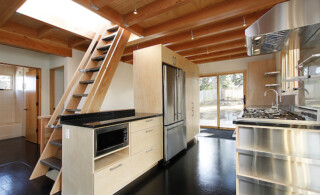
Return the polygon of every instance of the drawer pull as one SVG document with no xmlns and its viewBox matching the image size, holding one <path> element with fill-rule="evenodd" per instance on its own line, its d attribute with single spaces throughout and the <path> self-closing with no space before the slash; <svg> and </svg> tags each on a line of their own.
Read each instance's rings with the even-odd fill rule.
<svg viewBox="0 0 320 195">
<path fill-rule="evenodd" d="M 152 122 L 154 120 L 152 119 L 148 119 L 150 120 L 146 120 L 146 122 Z"/>
<path fill-rule="evenodd" d="M 153 131 L 155 129 L 149 129 L 151 130 L 146 130 L 146 133 L 149 133 Z"/>
<path fill-rule="evenodd" d="M 152 151 L 153 149 L 152 148 L 148 150 L 145 152 L 148 153 Z"/>
<path fill-rule="evenodd" d="M 112 171 L 122 166 L 122 164 L 120 164 L 112 168 L 110 168 L 110 171 Z"/>
</svg>

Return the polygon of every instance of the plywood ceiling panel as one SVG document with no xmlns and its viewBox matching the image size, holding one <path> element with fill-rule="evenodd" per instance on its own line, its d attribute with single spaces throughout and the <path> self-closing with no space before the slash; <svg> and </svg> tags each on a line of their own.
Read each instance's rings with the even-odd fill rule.
<svg viewBox="0 0 320 195">
<path fill-rule="evenodd" d="M 138 24 L 144 28 L 146 28 L 159 24 L 175 18 L 183 16 L 196 11 L 204 8 L 208 6 L 213 5 L 220 2 L 227 1 L 225 0 L 195 0 L 191 2 L 179 7 L 175 9 L 162 14 L 156 16 L 144 21 Z"/>
<path fill-rule="evenodd" d="M 157 0 L 104 0 L 107 1 L 107 5 L 121 14 L 124 15 L 134 10 L 136 5 L 136 7 L 137 9 L 155 1 Z"/>
</svg>

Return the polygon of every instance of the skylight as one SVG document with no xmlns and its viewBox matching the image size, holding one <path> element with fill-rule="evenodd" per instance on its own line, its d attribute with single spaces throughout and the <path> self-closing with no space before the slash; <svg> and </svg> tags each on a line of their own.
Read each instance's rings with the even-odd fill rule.
<svg viewBox="0 0 320 195">
<path fill-rule="evenodd" d="M 93 12 L 70 0 L 28 0 L 16 11 L 20 13 L 44 22 L 72 32 L 82 34 L 83 32 L 85 37 L 93 37 L 89 34 L 95 33 L 98 29 L 100 25 L 107 21 L 107 20 L 98 15 Z"/>
</svg>

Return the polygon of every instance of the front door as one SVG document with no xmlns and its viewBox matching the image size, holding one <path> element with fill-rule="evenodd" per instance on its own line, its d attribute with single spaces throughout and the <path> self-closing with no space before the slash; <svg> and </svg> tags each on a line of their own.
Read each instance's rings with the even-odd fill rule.
<svg viewBox="0 0 320 195">
<path fill-rule="evenodd" d="M 26 113 L 26 140 L 35 143 L 37 143 L 37 92 L 37 70 L 35 69 L 30 69 L 30 71 L 26 73 L 26 101 L 26 109 L 25 107 Z"/>
</svg>

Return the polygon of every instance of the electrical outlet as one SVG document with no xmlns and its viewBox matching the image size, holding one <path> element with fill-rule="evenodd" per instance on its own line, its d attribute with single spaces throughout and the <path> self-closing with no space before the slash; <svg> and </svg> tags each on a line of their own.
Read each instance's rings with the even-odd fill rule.
<svg viewBox="0 0 320 195">
<path fill-rule="evenodd" d="M 65 135 L 66 139 L 70 139 L 70 130 L 68 129 L 66 129 Z"/>
</svg>

